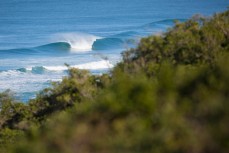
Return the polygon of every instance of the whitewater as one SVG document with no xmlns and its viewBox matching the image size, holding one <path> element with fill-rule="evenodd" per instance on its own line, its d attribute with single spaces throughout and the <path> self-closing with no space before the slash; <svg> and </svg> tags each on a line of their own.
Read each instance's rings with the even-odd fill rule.
<svg viewBox="0 0 229 153">
<path fill-rule="evenodd" d="M 25 102 L 32 98 L 34 98 L 39 91 L 50 86 L 52 81 L 61 81 L 62 77 L 66 76 L 68 69 L 65 64 L 75 68 L 88 70 L 93 74 L 99 75 L 110 71 L 121 59 L 121 52 L 137 46 L 141 38 L 153 34 L 160 34 L 174 25 L 174 21 L 184 22 L 196 13 L 201 14 L 204 16 L 210 16 L 217 12 L 225 11 L 229 4 L 229 0 L 223 0 L 218 1 L 212 0 L 204 0 L 200 1 L 196 0 L 191 1 L 187 0 L 174 0 L 172 4 L 170 0 L 99 0 L 95 1 L 89 0 L 67 0 L 63 1 L 51 0 L 34 0 L 30 1 L 22 0 L 17 1 L 13 0 L 2 0 L 0 3 L 0 92 L 10 89 L 18 100 Z"/>
</svg>

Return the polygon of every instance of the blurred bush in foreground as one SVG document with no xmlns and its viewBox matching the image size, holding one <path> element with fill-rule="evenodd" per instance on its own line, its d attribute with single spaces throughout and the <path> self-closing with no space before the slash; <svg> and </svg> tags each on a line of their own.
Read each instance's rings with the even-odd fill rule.
<svg viewBox="0 0 229 153">
<path fill-rule="evenodd" d="M 0 140 L 3 152 L 22 153 L 104 153 L 116 153 L 120 152 L 131 153 L 160 153 L 164 152 L 175 153 L 214 153 L 218 152 L 225 153 L 229 152 L 229 70 L 229 10 L 207 19 L 197 16 L 184 23 L 178 23 L 161 36 L 151 36 L 142 39 L 138 47 L 123 53 L 123 62 L 119 63 L 110 74 L 105 74 L 101 76 L 94 76 L 85 71 L 70 69 L 69 74 L 61 83 L 54 83 L 53 87 L 42 91 L 35 100 L 31 100 L 28 104 L 15 103 L 6 93 L 0 94 L 1 114 L 1 121 Z"/>
</svg>

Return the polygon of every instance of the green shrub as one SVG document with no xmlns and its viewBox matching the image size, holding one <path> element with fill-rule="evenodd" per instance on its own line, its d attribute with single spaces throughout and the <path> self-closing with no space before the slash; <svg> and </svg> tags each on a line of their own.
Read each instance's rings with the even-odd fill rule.
<svg viewBox="0 0 229 153">
<path fill-rule="evenodd" d="M 13 104 L 11 99 L 0 94 L 0 100 L 5 100 L 1 104 L 3 117 L 14 119 L 15 112 L 21 115 L 12 123 L 3 125 L 0 133 L 3 137 L 0 142 L 6 142 L 8 136 L 10 142 L 16 142 L 19 129 L 27 131 L 17 144 L 10 146 L 7 152 L 18 153 L 74 153 L 78 152 L 89 153 L 115 153 L 119 152 L 132 153 L 147 153 L 151 152 L 158 153 L 213 153 L 218 152 L 229 153 L 229 85 L 229 60 L 229 11 L 220 14 L 216 14 L 212 18 L 206 19 L 197 16 L 184 23 L 179 23 L 162 35 L 143 38 L 138 47 L 123 53 L 123 62 L 119 63 L 110 74 L 105 74 L 101 76 L 93 76 L 88 72 L 75 69 L 70 69 L 68 77 L 63 78 L 62 82 L 53 84 L 52 88 L 45 89 L 33 100 L 27 105 Z M 36 123 L 34 127 L 22 128 L 29 124 Z M 12 128 L 8 133 L 8 127 Z"/>
<path fill-rule="evenodd" d="M 219 54 L 226 52 L 228 52 L 229 48 L 229 11 L 219 14 L 214 15 L 213 18 L 207 19 L 199 17 L 194 17 L 186 22 L 182 23 L 177 22 L 175 26 L 162 35 L 155 35 L 143 38 L 137 48 L 124 52 L 123 55 L 124 64 L 119 64 L 123 70 L 130 73 L 141 70 L 149 75 L 153 75 L 156 73 L 155 70 L 161 63 L 165 61 L 169 61 L 173 64 L 178 65 L 178 64 L 191 65 L 208 64 L 214 66 L 215 63 Z"/>
</svg>

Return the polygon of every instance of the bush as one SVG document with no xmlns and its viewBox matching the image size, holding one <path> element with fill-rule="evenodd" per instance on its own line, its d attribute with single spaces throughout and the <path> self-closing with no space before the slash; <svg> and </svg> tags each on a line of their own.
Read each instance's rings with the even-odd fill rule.
<svg viewBox="0 0 229 153">
<path fill-rule="evenodd" d="M 138 47 L 123 53 L 123 62 L 119 63 L 110 74 L 99 76 L 90 75 L 87 71 L 82 71 L 71 69 L 68 76 L 59 83 L 54 83 L 53 87 L 42 91 L 36 99 L 25 105 L 12 104 L 10 99 L 0 95 L 7 105 L 3 106 L 6 111 L 1 110 L 2 114 L 9 115 L 11 119 L 15 119 L 11 112 L 22 114 L 14 123 L 12 127 L 19 129 L 21 121 L 27 120 L 31 121 L 38 120 L 37 125 L 26 129 L 25 135 L 20 142 L 6 150 L 13 153 L 59 153 L 63 152 L 68 153 L 82 152 L 87 153 L 95 152 L 104 153 L 110 152 L 143 153 L 153 152 L 158 153 L 162 152 L 177 153 L 213 153 L 218 152 L 225 153 L 229 152 L 229 109 L 229 86 L 228 50 L 229 42 L 229 10 L 208 19 L 195 17 L 184 23 L 177 23 L 175 27 L 160 36 L 152 36 L 142 39 Z M 14 141 L 18 131 L 11 131 L 9 142 Z M 7 130 L 12 125 L 7 123 L 1 130 Z M 2 134 L 6 138 L 9 134 Z M 26 116 L 24 112 L 29 112 Z"/>
<path fill-rule="evenodd" d="M 177 65 L 182 64 L 187 65 L 191 65 L 208 64 L 214 66 L 218 56 L 224 52 L 228 52 L 229 48 L 229 11 L 219 14 L 214 15 L 214 17 L 210 19 L 207 19 L 199 17 L 194 17 L 186 22 L 182 23 L 177 22 L 174 28 L 170 29 L 165 33 L 161 35 L 157 36 L 151 36 L 142 39 L 139 45 L 136 49 L 132 49 L 128 51 L 123 53 L 124 64 L 120 64 L 120 66 L 124 66 L 124 71 L 129 72 L 138 71 L 140 70 L 149 75 L 154 75 L 156 72 L 158 65 L 165 61 L 169 61 L 173 64 Z"/>
</svg>

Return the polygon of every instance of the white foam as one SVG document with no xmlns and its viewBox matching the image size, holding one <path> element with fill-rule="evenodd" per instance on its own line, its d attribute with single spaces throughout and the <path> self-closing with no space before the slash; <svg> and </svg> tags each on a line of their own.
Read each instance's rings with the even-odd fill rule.
<svg viewBox="0 0 229 153">
<path fill-rule="evenodd" d="M 38 92 L 38 91 L 50 86 L 50 82 L 53 81 L 61 81 L 63 76 L 68 75 L 63 71 L 69 69 L 65 66 L 57 66 L 51 65 L 53 66 L 43 66 L 43 67 L 50 72 L 46 73 L 38 74 L 31 72 L 31 71 L 34 66 L 31 66 L 26 68 L 27 72 L 18 71 L 20 70 L 15 70 L 1 71 L 0 74 L 0 92 L 1 92 L 7 89 L 12 89 L 10 90 L 17 92 L 21 97 L 21 94 L 26 93 L 34 93 Z M 82 69 L 94 70 L 112 68 L 113 66 L 110 62 L 105 60 L 100 60 L 102 61 L 98 61 L 86 63 L 82 64 L 74 65 L 71 67 Z"/>
<path fill-rule="evenodd" d="M 73 52 L 77 52 L 90 51 L 92 50 L 93 43 L 98 39 L 100 39 L 101 38 L 93 35 L 82 33 L 58 33 L 60 34 L 56 34 L 50 39 L 55 42 L 65 42 L 69 43 L 71 47 L 71 51 Z"/>
<path fill-rule="evenodd" d="M 0 72 L 0 76 L 4 77 L 8 77 L 20 75 L 22 74 L 22 72 L 15 70 L 7 70 L 9 71 L 4 71 Z"/>
<path fill-rule="evenodd" d="M 114 66 L 114 65 L 110 63 L 110 62 L 106 60 L 101 60 L 103 61 L 89 62 L 89 63 L 74 65 L 70 67 L 81 69 L 94 70 L 102 69 L 106 69 L 113 68 Z M 52 71 L 63 71 L 69 69 L 65 66 L 44 66 L 45 69 Z"/>
<path fill-rule="evenodd" d="M 18 93 L 29 92 L 36 92 L 48 86 L 47 82 L 49 82 L 53 80 L 61 79 L 62 77 L 62 75 L 56 74 L 51 75 L 53 76 L 47 75 L 39 75 L 31 73 L 26 73 L 15 70 L 10 70 L 6 71 L 0 72 L 0 92 L 1 92 L 7 89 L 11 89 L 13 91 L 20 92 Z"/>
<path fill-rule="evenodd" d="M 102 69 L 112 68 L 114 67 L 113 64 L 112 65 L 109 61 L 105 60 L 101 60 L 103 61 L 92 62 L 78 65 L 73 66 L 74 68 L 85 69 L 93 70 Z"/>
<path fill-rule="evenodd" d="M 28 71 L 32 71 L 32 67 L 29 67 L 25 69 Z"/>
<path fill-rule="evenodd" d="M 53 71 L 62 71 L 67 70 L 67 67 L 65 66 L 43 66 L 46 70 Z"/>
</svg>

